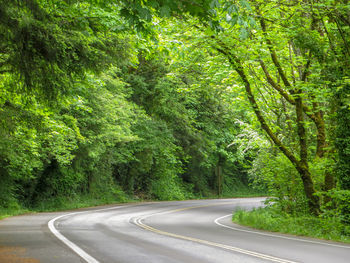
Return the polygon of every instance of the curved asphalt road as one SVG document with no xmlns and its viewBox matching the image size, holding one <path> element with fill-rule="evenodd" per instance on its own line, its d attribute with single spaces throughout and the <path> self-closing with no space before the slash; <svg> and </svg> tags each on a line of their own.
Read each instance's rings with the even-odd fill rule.
<svg viewBox="0 0 350 263">
<path fill-rule="evenodd" d="M 0 221 L 0 263 L 36 263 L 40 262 L 55 263 L 72 263 L 83 262 L 96 263 L 100 262 L 111 263 L 117 262 L 126 263 L 190 262 L 197 263 L 216 262 L 220 263 L 231 262 L 243 263 L 268 262 L 291 263 L 298 262 L 321 263 L 335 263 L 350 262 L 350 245 L 284 235 L 280 235 L 257 231 L 235 225 L 230 222 L 230 214 L 239 207 L 246 209 L 261 206 L 262 198 L 248 198 L 246 199 L 196 200 L 190 201 L 142 203 L 102 207 L 63 213 L 44 213 L 14 217 Z"/>
</svg>

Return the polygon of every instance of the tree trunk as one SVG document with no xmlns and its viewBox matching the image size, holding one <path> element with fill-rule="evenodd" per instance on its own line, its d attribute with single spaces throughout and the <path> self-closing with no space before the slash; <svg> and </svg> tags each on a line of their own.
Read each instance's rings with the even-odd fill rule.
<svg viewBox="0 0 350 263">
<path fill-rule="evenodd" d="M 325 158 L 326 155 L 327 157 L 327 150 L 326 152 L 327 144 L 326 140 L 325 123 L 321 111 L 318 111 L 315 115 L 315 122 L 317 130 L 317 143 L 316 156 L 320 158 Z M 328 191 L 334 188 L 335 186 L 335 182 L 334 177 L 332 173 L 328 171 L 325 171 L 324 185 L 323 189 L 324 191 Z M 330 199 L 326 198 L 325 202 L 331 201 L 330 200 Z"/>
<path fill-rule="evenodd" d="M 216 169 L 217 185 L 217 193 L 219 197 L 222 195 L 223 178 L 222 173 L 222 166 L 219 164 L 217 165 L 215 171 Z"/>
<path fill-rule="evenodd" d="M 310 171 L 309 172 L 308 161 L 307 134 L 304 124 L 304 116 L 302 100 L 302 93 L 300 89 L 294 93 L 298 96 L 295 99 L 296 118 L 298 134 L 299 139 L 300 155 L 300 160 L 295 164 L 296 168 L 301 176 L 304 188 L 305 194 L 308 200 L 309 209 L 312 214 L 317 215 L 320 213 L 319 201 L 319 197 L 315 195 L 315 191 Z"/>
<path fill-rule="evenodd" d="M 305 194 L 308 200 L 308 204 L 309 210 L 312 214 L 316 216 L 320 214 L 320 208 L 319 197 L 315 195 L 315 191 L 314 186 L 309 169 L 302 164 L 300 163 L 297 165 L 295 165 L 296 168 L 301 177 L 303 184 Z"/>
<path fill-rule="evenodd" d="M 307 156 L 306 133 L 305 128 L 303 122 L 303 112 L 302 101 L 300 97 L 298 102 L 296 101 L 297 106 L 296 107 L 298 122 L 298 131 L 300 143 L 300 160 L 298 160 L 294 154 L 285 146 L 273 132 L 267 123 L 265 119 L 260 110 L 253 93 L 251 89 L 250 83 L 245 73 L 242 65 L 239 59 L 233 54 L 222 49 L 218 49 L 218 51 L 224 54 L 228 58 L 230 63 L 239 75 L 241 79 L 244 84 L 247 96 L 250 103 L 260 124 L 262 128 L 268 135 L 274 143 L 291 162 L 294 166 L 300 175 L 303 183 L 305 194 L 308 200 L 308 205 L 310 213 L 317 216 L 320 212 L 319 198 L 315 195 L 315 191 L 314 186 L 307 162 Z"/>
</svg>

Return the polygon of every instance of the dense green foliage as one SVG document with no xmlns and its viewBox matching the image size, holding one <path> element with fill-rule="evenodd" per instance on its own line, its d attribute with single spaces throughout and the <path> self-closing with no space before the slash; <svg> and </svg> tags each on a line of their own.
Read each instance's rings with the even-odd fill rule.
<svg viewBox="0 0 350 263">
<path fill-rule="evenodd" d="M 265 1 L 257 0 L 226 1 L 210 0 L 180 1 L 76 0 L 64 1 L 30 0 L 20 1 L 0 0 L 0 207 L 11 209 L 26 207 L 62 207 L 68 200 L 79 203 L 88 200 L 98 200 L 102 203 L 134 197 L 168 200 L 210 196 L 229 196 L 250 192 L 250 182 L 259 192 L 267 192 L 273 198 L 271 204 L 276 211 L 297 217 L 311 215 L 332 221 L 339 217 L 339 224 L 350 224 L 350 142 L 349 138 L 350 108 L 349 93 L 350 67 L 350 14 L 348 1 L 329 0 L 315 1 Z"/>
<path fill-rule="evenodd" d="M 339 160 L 337 170 L 338 175 L 340 184 L 343 189 L 350 190 L 350 113 L 349 104 L 350 86 L 348 85 L 339 91 L 336 95 L 338 108 L 336 117 L 337 119 L 336 140 L 335 144 L 337 148 L 338 152 Z"/>
<path fill-rule="evenodd" d="M 146 34 L 147 30 L 145 15 L 139 5 L 131 6 L 121 1 L 119 8 L 108 1 L 1 1 L 1 14 L 1 77 L 0 178 L 0 206 L 9 210 L 21 207 L 45 209 L 57 207 L 72 208 L 77 204 L 87 202 L 91 204 L 125 200 L 131 197 L 167 200 L 218 195 L 249 194 L 247 175 L 247 160 L 238 157 L 237 148 L 227 148 L 241 128 L 231 121 L 232 116 L 238 119 L 245 118 L 227 100 L 231 95 L 222 92 L 213 79 L 209 88 L 207 81 L 213 73 L 197 62 L 199 56 L 203 63 L 207 63 L 204 51 L 192 50 L 193 62 L 178 56 L 178 51 L 163 43 L 163 52 L 158 45 L 156 28 Z M 175 5 L 161 9 L 162 15 L 170 16 L 168 9 L 177 12 L 188 7 Z M 197 8 L 188 13 L 204 16 L 205 12 L 196 12 Z M 138 28 L 141 22 L 143 32 L 135 32 L 133 27 Z M 170 34 L 164 34 L 164 38 L 171 38 Z M 169 62 L 177 56 L 176 63 Z M 190 66 L 195 70 L 188 73 Z M 171 22 L 166 28 L 172 29 Z"/>
</svg>

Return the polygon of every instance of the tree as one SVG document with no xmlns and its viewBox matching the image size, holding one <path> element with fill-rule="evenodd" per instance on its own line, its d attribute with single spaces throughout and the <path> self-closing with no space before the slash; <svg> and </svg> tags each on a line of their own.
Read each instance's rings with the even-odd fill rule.
<svg viewBox="0 0 350 263">
<path fill-rule="evenodd" d="M 69 94 L 74 88 L 74 83 L 83 80 L 87 71 L 97 73 L 101 72 L 120 59 L 126 54 L 121 51 L 126 47 L 121 38 L 107 26 L 118 24 L 118 17 L 114 18 L 102 9 L 85 1 L 79 4 L 74 1 L 45 1 L 31 0 L 21 1 L 1 0 L 0 15 L 0 73 L 7 77 L 11 75 L 11 82 L 6 83 L 8 90 L 34 95 L 51 103 L 60 96 Z M 100 19 L 101 13 L 109 17 Z"/>
<path fill-rule="evenodd" d="M 316 191 L 309 165 L 310 160 L 332 159 L 332 148 L 327 137 L 327 124 L 326 119 L 329 114 L 330 91 L 332 87 L 329 76 L 325 74 L 329 69 L 328 65 L 337 63 L 336 48 L 332 39 L 334 33 L 330 31 L 339 24 L 340 19 L 347 21 L 341 4 L 330 5 L 330 4 L 296 1 L 292 3 L 282 1 L 278 3 L 273 2 L 249 1 L 240 1 L 240 3 L 226 2 L 220 7 L 216 9 L 219 16 L 215 18 L 210 17 L 202 23 L 204 16 L 199 16 L 199 22 L 202 33 L 216 50 L 225 56 L 237 73 L 245 88 L 248 99 L 262 128 L 271 140 L 292 163 L 300 175 L 311 213 L 318 215 L 320 208 L 319 197 L 315 195 Z M 274 114 L 263 114 L 273 106 L 285 109 L 284 118 L 290 123 L 293 130 L 289 135 L 298 137 L 297 142 L 292 136 L 287 140 L 281 140 L 278 132 L 282 127 L 273 122 Z M 328 191 L 334 187 L 334 180 L 332 171 L 327 171 L 324 175 L 322 190 Z M 264 101 L 264 96 L 259 89 L 264 86 L 279 105 Z M 209 22 L 219 21 L 221 26 L 226 31 L 212 31 Z M 344 44 L 344 52 L 346 52 L 347 43 L 344 36 L 344 30 L 338 27 L 339 34 Z M 334 19 L 334 14 L 330 11 L 336 11 L 338 19 Z M 316 138 L 309 134 L 316 130 Z M 259 93 L 263 95 L 261 99 L 256 99 Z M 290 115 L 291 108 L 295 112 Z M 214 27 L 215 30 L 221 27 Z"/>
</svg>

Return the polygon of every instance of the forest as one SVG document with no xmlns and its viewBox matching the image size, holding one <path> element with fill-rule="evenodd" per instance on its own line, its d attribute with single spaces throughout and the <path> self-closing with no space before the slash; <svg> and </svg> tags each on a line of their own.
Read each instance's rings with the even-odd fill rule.
<svg viewBox="0 0 350 263">
<path fill-rule="evenodd" d="M 247 196 L 269 196 L 266 209 L 249 214 L 255 217 L 264 216 L 306 219 L 339 229 L 341 235 L 350 236 L 350 4 L 347 0 L 72 0 L 0 0 L 0 214 L 26 210 L 49 210 L 136 200 L 180 200 L 196 198 Z M 250 220 L 248 212 L 239 212 L 236 220 Z"/>
</svg>

